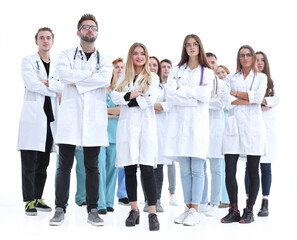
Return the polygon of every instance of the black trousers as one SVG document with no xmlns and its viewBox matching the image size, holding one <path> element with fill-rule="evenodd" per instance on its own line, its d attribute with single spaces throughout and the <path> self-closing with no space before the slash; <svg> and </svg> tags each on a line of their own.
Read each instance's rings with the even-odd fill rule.
<svg viewBox="0 0 297 240">
<path fill-rule="evenodd" d="M 53 143 L 53 139 L 50 127 L 50 123 L 48 121 L 47 127 L 47 131 L 45 152 L 36 151 L 30 150 L 21 150 L 22 174 L 22 186 L 23 200 L 24 202 L 31 201 L 35 199 L 41 199 L 47 177 L 47 168 L 49 164 L 50 156 L 51 151 Z"/>
<path fill-rule="evenodd" d="M 226 186 L 230 202 L 230 204 L 237 204 L 238 202 L 238 187 L 236 178 L 237 164 L 239 156 L 238 154 L 225 154 L 225 162 L 226 168 L 225 166 L 226 176 Z M 250 182 L 248 191 L 249 197 L 248 201 L 247 206 L 253 206 L 255 203 L 258 194 L 260 183 L 259 176 L 259 172 L 260 156 L 254 156 L 248 155 L 247 158 L 247 172 Z"/>
<path fill-rule="evenodd" d="M 74 159 L 74 155 L 76 146 L 67 144 L 59 144 L 59 165 L 57 170 L 56 179 L 56 188 L 55 193 L 56 197 L 55 201 L 56 207 L 63 208 L 66 213 L 66 207 L 68 200 L 69 196 L 70 180 L 71 171 Z M 100 151 L 100 147 L 98 146 L 96 147 L 83 147 L 84 161 L 85 168 L 86 174 L 86 196 L 87 210 L 89 213 L 92 208 L 97 208 L 97 204 L 99 197 L 99 181 L 98 160 L 98 156 Z"/>
<path fill-rule="evenodd" d="M 142 165 L 140 165 L 141 174 L 143 179 L 144 191 L 146 193 L 148 201 L 148 205 L 151 206 L 156 205 L 156 185 L 154 177 L 154 171 L 152 166 Z M 125 179 L 126 189 L 129 201 L 132 202 L 137 201 L 137 165 L 132 165 L 128 166 L 125 166 Z"/>
</svg>

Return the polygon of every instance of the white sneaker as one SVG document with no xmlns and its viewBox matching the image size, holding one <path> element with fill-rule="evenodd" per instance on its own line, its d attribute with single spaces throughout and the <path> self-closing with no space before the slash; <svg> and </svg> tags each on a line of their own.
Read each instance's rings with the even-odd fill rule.
<svg viewBox="0 0 297 240">
<path fill-rule="evenodd" d="M 185 219 L 186 219 L 189 214 L 189 210 L 191 210 L 187 207 L 186 207 L 183 213 L 178 216 L 178 217 L 174 219 L 174 222 L 177 224 L 183 224 Z"/>
<path fill-rule="evenodd" d="M 218 212 L 218 206 L 214 205 L 210 205 L 212 206 L 208 209 L 210 210 L 206 212 L 206 216 L 213 217 L 217 216 Z"/>
<path fill-rule="evenodd" d="M 193 208 L 191 208 L 188 213 L 188 215 L 184 221 L 183 224 L 185 226 L 193 226 L 200 223 L 200 214 Z"/>
<path fill-rule="evenodd" d="M 200 204 L 198 207 L 198 212 L 201 213 L 205 213 L 209 210 L 208 205 L 209 204 Z"/>
<path fill-rule="evenodd" d="M 175 194 L 171 194 L 170 197 L 169 204 L 173 206 L 178 206 L 179 205 L 176 198 Z"/>
</svg>

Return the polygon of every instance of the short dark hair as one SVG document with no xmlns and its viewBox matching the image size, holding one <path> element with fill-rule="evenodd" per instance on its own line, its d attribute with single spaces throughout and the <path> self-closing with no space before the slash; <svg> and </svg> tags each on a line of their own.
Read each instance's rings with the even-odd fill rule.
<svg viewBox="0 0 297 240">
<path fill-rule="evenodd" d="M 51 29 L 48 27 L 42 27 L 41 29 L 40 27 L 35 35 L 35 41 L 37 41 L 38 36 L 39 32 L 44 31 L 49 31 L 51 33 L 52 37 L 52 39 L 54 39 L 54 35 L 52 29 Z"/>
<path fill-rule="evenodd" d="M 86 14 L 82 15 L 82 16 L 78 22 L 77 27 L 78 31 L 79 30 L 81 26 L 83 21 L 87 20 L 91 20 L 95 22 L 97 28 L 98 28 L 98 24 L 94 15 L 90 14 Z"/>
<path fill-rule="evenodd" d="M 168 59 L 163 59 L 160 63 L 160 64 L 164 62 L 165 62 L 171 65 L 172 67 L 172 62 Z"/>
<path fill-rule="evenodd" d="M 206 55 L 208 57 L 215 57 L 216 61 L 217 59 L 216 55 L 210 52 L 207 52 Z"/>
</svg>

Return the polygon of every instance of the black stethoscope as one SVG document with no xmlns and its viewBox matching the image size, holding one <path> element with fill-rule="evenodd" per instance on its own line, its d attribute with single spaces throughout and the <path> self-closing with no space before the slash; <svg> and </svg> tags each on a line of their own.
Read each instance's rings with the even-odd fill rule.
<svg viewBox="0 0 297 240">
<path fill-rule="evenodd" d="M 100 55 L 98 50 L 96 50 L 97 58 L 96 70 L 98 71 L 100 68 Z M 74 56 L 74 60 L 75 60 L 77 55 L 78 49 L 78 48 L 77 46 Z M 81 55 L 81 60 L 83 60 L 83 54 L 81 50 L 79 50 L 79 51 Z"/>
</svg>

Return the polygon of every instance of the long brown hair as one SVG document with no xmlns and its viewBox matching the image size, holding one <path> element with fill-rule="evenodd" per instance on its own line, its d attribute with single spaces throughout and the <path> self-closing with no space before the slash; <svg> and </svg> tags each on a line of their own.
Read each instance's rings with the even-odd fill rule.
<svg viewBox="0 0 297 240">
<path fill-rule="evenodd" d="M 186 51 L 186 47 L 185 46 L 188 40 L 188 39 L 193 38 L 199 45 L 199 49 L 198 60 L 200 65 L 206 67 L 210 68 L 211 70 L 211 67 L 208 62 L 206 56 L 202 42 L 198 36 L 194 34 L 190 34 L 185 37 L 182 48 L 182 52 L 180 61 L 178 64 L 178 66 L 180 66 L 189 61 L 189 57 Z"/>
<path fill-rule="evenodd" d="M 236 72 L 241 72 L 242 68 L 242 66 L 240 62 L 240 56 L 239 58 L 240 52 L 243 49 L 249 49 L 252 55 L 253 60 L 252 69 L 255 72 L 260 72 L 257 67 L 256 62 L 256 54 L 252 47 L 248 45 L 243 45 L 243 46 L 239 48 L 237 56 L 237 65 Z"/>
<path fill-rule="evenodd" d="M 139 85 L 143 93 L 145 94 L 152 82 L 151 75 L 149 67 L 149 57 L 147 49 L 144 44 L 135 42 L 130 48 L 128 54 L 125 70 L 125 74 L 124 79 L 119 85 L 116 89 L 120 92 L 123 91 L 123 88 L 133 81 L 133 80 L 135 76 L 135 72 L 132 58 L 133 54 L 134 51 L 136 47 L 140 47 L 143 48 L 145 55 L 145 64 L 144 64 L 142 72 L 140 73 L 143 79 L 144 80 L 139 82 Z"/>
<path fill-rule="evenodd" d="M 265 95 L 265 97 L 272 96 L 274 96 L 274 84 L 272 78 L 271 80 L 270 67 L 266 54 L 261 51 L 257 51 L 259 52 L 256 52 L 256 56 L 258 54 L 262 54 L 264 58 L 264 63 L 265 63 L 263 71 L 263 73 L 267 75 L 267 87 Z"/>
</svg>

